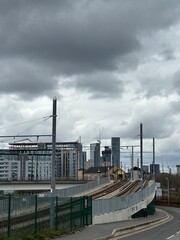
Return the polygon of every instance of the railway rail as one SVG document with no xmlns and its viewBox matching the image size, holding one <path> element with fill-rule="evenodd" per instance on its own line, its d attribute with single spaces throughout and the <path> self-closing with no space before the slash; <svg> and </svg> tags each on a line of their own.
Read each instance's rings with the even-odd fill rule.
<svg viewBox="0 0 180 240">
<path fill-rule="evenodd" d="M 131 193 L 136 192 L 140 189 L 141 185 L 141 181 L 140 180 L 136 180 L 136 181 L 131 182 L 130 181 L 128 185 L 124 186 L 125 187 L 121 190 L 120 191 L 116 196 L 119 197 L 117 196 L 127 195 Z"/>
<path fill-rule="evenodd" d="M 92 199 L 97 199 L 103 196 L 107 196 L 107 195 L 116 191 L 122 187 L 122 186 L 128 182 L 130 182 L 126 179 L 122 180 L 120 180 L 109 185 L 105 187 L 104 188 L 90 194 L 88 196 L 92 197 Z"/>
<path fill-rule="evenodd" d="M 139 191 L 141 187 L 141 182 L 140 180 L 130 181 L 128 179 L 124 179 L 113 183 L 107 186 L 102 189 L 98 190 L 97 191 L 90 194 L 87 196 L 91 196 L 93 200 L 98 199 L 104 199 L 113 197 L 117 196 L 127 195 L 131 193 Z M 144 186 L 144 189 L 147 185 L 147 182 Z"/>
</svg>

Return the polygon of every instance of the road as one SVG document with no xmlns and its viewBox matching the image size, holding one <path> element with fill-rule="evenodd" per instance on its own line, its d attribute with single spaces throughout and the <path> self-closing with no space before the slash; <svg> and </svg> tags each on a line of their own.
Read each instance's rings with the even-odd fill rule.
<svg viewBox="0 0 180 240">
<path fill-rule="evenodd" d="M 170 221 L 157 227 L 135 234 L 132 235 L 127 237 L 121 238 L 124 240 L 140 240 L 138 239 L 145 240 L 180 240 L 180 208 L 177 208 L 165 207 L 164 210 L 171 214 L 174 218 Z"/>
</svg>

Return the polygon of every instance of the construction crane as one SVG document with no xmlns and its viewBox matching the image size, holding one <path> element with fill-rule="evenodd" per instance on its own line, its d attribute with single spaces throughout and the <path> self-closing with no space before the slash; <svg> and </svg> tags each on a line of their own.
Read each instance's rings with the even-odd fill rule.
<svg viewBox="0 0 180 240">
<path fill-rule="evenodd" d="M 99 129 L 99 137 L 98 135 L 97 142 L 99 142 L 101 145 L 102 134 L 104 130 L 104 126 L 102 129 Z"/>
</svg>

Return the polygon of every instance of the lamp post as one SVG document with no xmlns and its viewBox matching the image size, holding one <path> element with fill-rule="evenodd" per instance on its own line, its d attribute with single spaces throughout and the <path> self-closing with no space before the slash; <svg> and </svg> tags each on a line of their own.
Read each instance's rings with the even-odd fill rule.
<svg viewBox="0 0 180 240">
<path fill-rule="evenodd" d="M 170 178 L 166 177 L 167 182 L 168 194 L 168 205 L 169 207 L 169 202 L 170 192 L 169 179 Z"/>
</svg>

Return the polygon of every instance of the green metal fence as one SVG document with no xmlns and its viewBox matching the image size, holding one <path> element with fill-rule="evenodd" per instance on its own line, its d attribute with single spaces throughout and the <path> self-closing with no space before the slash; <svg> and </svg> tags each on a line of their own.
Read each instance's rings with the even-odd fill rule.
<svg viewBox="0 0 180 240">
<path fill-rule="evenodd" d="M 9 195 L 8 197 L 4 197 L 0 199 L 0 240 L 4 235 L 11 236 L 16 236 L 27 234 L 32 234 L 49 230 L 53 229 L 58 231 L 63 234 L 63 233 L 72 231 L 88 225 L 92 224 L 92 198 L 84 196 L 82 197 L 71 197 L 67 198 L 53 197 L 41 197 L 36 195 L 22 196 L 17 197 Z"/>
</svg>

